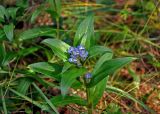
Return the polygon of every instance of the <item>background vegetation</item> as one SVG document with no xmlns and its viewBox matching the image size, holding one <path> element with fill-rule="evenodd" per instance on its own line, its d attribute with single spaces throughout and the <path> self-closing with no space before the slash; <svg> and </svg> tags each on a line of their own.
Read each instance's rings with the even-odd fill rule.
<svg viewBox="0 0 160 114">
<path fill-rule="evenodd" d="M 79 88 L 78 83 L 73 84 L 65 98 L 61 94 L 61 90 L 58 76 L 63 72 L 69 68 L 68 64 L 63 62 L 66 56 L 61 53 L 63 45 L 56 40 L 62 41 L 72 46 L 75 39 L 75 33 L 79 34 L 84 32 L 88 26 L 87 36 L 95 40 L 90 44 L 103 46 L 107 49 L 111 48 L 113 53 L 113 58 L 131 56 L 138 58 L 130 64 L 111 74 L 108 79 L 106 87 L 102 97 L 99 102 L 94 101 L 98 103 L 93 113 L 98 114 L 133 114 L 137 113 L 142 114 L 149 114 L 151 113 L 160 114 L 160 31 L 160 1 L 158 0 L 60 0 L 0 0 L 0 97 L 0 113 L 9 114 L 29 114 L 33 113 L 40 114 L 48 113 L 51 114 L 55 112 L 60 113 L 71 114 L 88 113 L 85 104 L 86 95 L 83 88 Z M 92 60 L 85 63 L 88 69 L 91 69 L 100 58 L 95 56 Z M 45 40 L 49 38 L 56 39 L 54 42 Z M 85 22 L 81 26 L 81 22 Z M 94 32 L 94 35 L 89 33 Z M 83 21 L 87 19 L 90 21 Z M 95 96 L 100 94 L 96 93 Z"/>
</svg>

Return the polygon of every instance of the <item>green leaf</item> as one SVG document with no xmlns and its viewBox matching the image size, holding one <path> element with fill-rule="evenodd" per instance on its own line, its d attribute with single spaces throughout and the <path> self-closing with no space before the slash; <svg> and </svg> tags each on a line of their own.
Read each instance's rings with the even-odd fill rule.
<svg viewBox="0 0 160 114">
<path fill-rule="evenodd" d="M 6 55 L 5 47 L 4 44 L 1 44 L 0 47 L 0 67 L 3 63 L 3 61 Z"/>
<path fill-rule="evenodd" d="M 75 46 L 79 44 L 80 44 L 84 46 L 88 49 L 92 44 L 91 43 L 92 41 L 91 40 L 93 39 L 94 33 L 94 19 L 93 15 L 88 16 L 86 19 L 83 20 L 79 26 L 74 38 L 74 46 Z"/>
<path fill-rule="evenodd" d="M 6 39 L 4 30 L 2 29 L 0 29 L 0 41 L 4 41 L 2 40 Z"/>
<path fill-rule="evenodd" d="M 23 32 L 19 35 L 19 40 L 21 41 L 35 38 L 43 36 L 54 37 L 56 36 L 56 30 L 50 27 L 39 27 L 31 29 L 30 29 Z"/>
<path fill-rule="evenodd" d="M 8 15 L 14 19 L 16 18 L 16 14 L 19 8 L 10 7 L 8 8 L 7 9 Z"/>
<path fill-rule="evenodd" d="M 37 47 L 32 47 L 28 48 L 22 49 L 18 51 L 17 55 L 21 57 L 28 56 L 26 55 L 32 54 L 36 51 L 37 51 L 41 48 Z"/>
<path fill-rule="evenodd" d="M 71 63 L 67 62 L 65 62 L 63 67 L 62 72 L 63 73 L 69 69 L 69 68 L 73 66 Z"/>
<path fill-rule="evenodd" d="M 93 101 L 92 102 L 93 102 L 93 106 L 95 107 L 99 101 L 101 97 L 102 97 L 106 87 L 106 83 L 107 83 L 108 77 L 105 78 L 97 84 L 97 85 L 94 87 L 92 91 L 94 92 L 91 95 L 93 95 L 93 96 L 91 96 Z M 93 90 L 94 90 L 94 91 Z"/>
<path fill-rule="evenodd" d="M 18 74 L 20 74 L 24 76 L 22 77 L 17 77 L 15 81 L 18 85 L 19 83 L 19 79 L 24 78 L 30 78 L 30 79 L 35 81 L 39 83 L 45 87 L 47 88 L 48 86 L 53 87 L 54 87 L 58 88 L 56 84 L 48 81 L 43 79 L 47 77 L 40 75 L 37 74 L 36 76 L 35 72 L 31 71 L 33 70 L 29 70 L 23 69 L 25 70 L 20 69 L 16 69 L 14 72 Z M 4 73 L 10 73 L 5 71 L 0 70 L 0 74 L 1 72 Z"/>
<path fill-rule="evenodd" d="M 26 95 L 27 91 L 28 91 L 29 87 L 33 81 L 31 78 L 25 78 L 27 77 L 19 79 L 19 83 L 17 89 L 17 91 L 24 95 Z"/>
<path fill-rule="evenodd" d="M 74 80 L 76 81 L 72 84 L 71 88 L 76 89 L 78 89 L 83 87 L 83 83 L 78 80 Z"/>
<path fill-rule="evenodd" d="M 97 84 L 92 88 L 91 89 L 92 95 L 91 93 L 92 97 L 91 95 L 93 101 L 91 102 L 93 102 L 93 106 L 97 106 L 96 105 L 102 96 L 106 87 L 106 82 L 107 84 L 108 77 L 105 78 Z M 100 68 L 101 70 L 101 66 L 104 62 L 109 60 L 112 59 L 113 54 L 111 53 L 105 53 L 104 55 L 100 57 L 100 58 L 97 62 L 94 69 L 93 70 L 92 75 L 94 75 Z"/>
<path fill-rule="evenodd" d="M 57 87 L 57 85 L 51 82 L 49 82 L 43 79 L 45 78 L 38 75 L 34 76 L 36 75 L 32 73 L 29 73 L 27 70 L 27 73 L 25 69 L 25 71 L 21 70 L 19 71 L 14 71 L 25 75 L 24 79 L 25 78 L 30 78 L 30 79 L 38 82 L 42 85 L 47 88 L 48 87 Z M 19 84 L 18 80 L 17 83 Z M 21 78 L 21 77 L 20 76 L 20 78 Z M 18 79 L 18 78 L 17 77 L 17 79 Z"/>
<path fill-rule="evenodd" d="M 138 100 L 132 96 L 128 93 L 118 88 L 112 86 L 106 85 L 106 91 L 113 92 L 116 94 L 126 97 L 134 101 L 135 102 L 136 102 L 147 110 L 153 113 L 154 114 L 152 110 L 142 102 Z"/>
<path fill-rule="evenodd" d="M 27 8 L 29 5 L 29 1 L 27 0 L 16 0 L 16 6 L 23 8 Z"/>
<path fill-rule="evenodd" d="M 92 74 L 94 74 L 100 69 L 102 64 L 106 61 L 112 59 L 113 55 L 113 53 L 106 53 L 102 56 L 101 56 L 99 60 L 97 61 L 93 71 Z"/>
<path fill-rule="evenodd" d="M 37 62 L 39 63 L 30 64 L 29 67 L 30 68 L 34 71 L 45 75 L 53 78 L 57 80 L 61 80 L 60 79 L 59 75 L 56 74 L 59 74 L 61 71 L 61 67 L 59 65 L 51 63 L 43 62 Z"/>
<path fill-rule="evenodd" d="M 56 55 L 64 61 L 68 60 L 67 59 L 67 54 L 66 54 L 68 49 L 69 49 L 70 46 L 64 42 L 56 39 L 46 39 L 41 42 L 51 48 L 55 55 Z"/>
<path fill-rule="evenodd" d="M 94 46 L 90 48 L 89 51 L 90 58 L 93 57 L 104 54 L 105 53 L 112 53 L 112 50 L 106 47 L 102 46 Z"/>
<path fill-rule="evenodd" d="M 61 13 L 61 0 L 48 0 L 48 1 L 51 6 L 49 9 L 51 12 L 56 12 L 57 16 L 60 17 Z"/>
<path fill-rule="evenodd" d="M 61 106 L 61 107 L 67 105 L 71 104 L 75 104 L 83 106 L 86 106 L 86 100 L 85 100 L 78 96 L 66 96 L 64 97 L 61 95 L 57 96 L 56 96 L 50 99 L 53 104 L 58 107 Z"/>
<path fill-rule="evenodd" d="M 0 23 L 1 21 L 4 22 L 4 18 L 7 14 L 6 10 L 1 4 L 0 7 Z"/>
<path fill-rule="evenodd" d="M 13 24 L 8 24 L 10 25 L 4 25 L 4 28 L 3 29 L 5 33 L 8 40 L 11 41 L 13 40 L 13 36 L 14 26 Z"/>
<path fill-rule="evenodd" d="M 15 58 L 16 58 L 16 53 L 12 52 L 6 52 L 6 54 L 4 58 L 3 59 L 2 64 L 1 62 L 2 66 L 5 66 Z"/>
<path fill-rule="evenodd" d="M 0 47 L 0 56 L 1 54 L 0 59 L 0 66 L 5 66 L 12 60 L 16 57 L 16 54 L 12 52 L 6 52 L 4 44 L 1 44 Z"/>
<path fill-rule="evenodd" d="M 89 82 L 88 87 L 90 87 L 94 86 L 102 80 L 109 75 L 114 73 L 117 70 L 122 67 L 134 60 L 136 59 L 132 57 L 123 57 L 125 58 L 120 58 L 109 60 L 105 62 L 101 65 L 99 70 L 94 73 L 90 83 Z"/>
<path fill-rule="evenodd" d="M 61 0 L 55 0 L 56 10 L 59 17 L 61 14 Z"/>
<path fill-rule="evenodd" d="M 35 10 L 34 11 L 32 14 L 31 18 L 31 22 L 32 24 L 39 15 L 40 15 L 44 8 L 44 5 L 41 5 Z"/>
<path fill-rule="evenodd" d="M 76 80 L 77 77 L 81 76 L 86 73 L 86 69 L 84 68 L 78 68 L 80 69 L 76 68 L 74 68 L 70 70 L 63 73 L 62 76 L 60 85 L 61 87 L 61 92 L 64 97 L 66 95 L 69 88 Z"/>
</svg>

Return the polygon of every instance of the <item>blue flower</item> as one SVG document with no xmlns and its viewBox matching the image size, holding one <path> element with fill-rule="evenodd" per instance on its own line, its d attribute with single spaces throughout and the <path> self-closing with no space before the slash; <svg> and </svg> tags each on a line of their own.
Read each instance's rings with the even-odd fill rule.
<svg viewBox="0 0 160 114">
<path fill-rule="evenodd" d="M 77 64 L 77 66 L 81 66 L 81 62 L 86 60 L 86 59 L 88 56 L 88 51 L 85 50 L 84 46 L 80 45 L 76 47 L 70 47 L 68 51 L 69 55 L 70 53 L 70 58 L 67 60 L 71 63 Z"/>
<path fill-rule="evenodd" d="M 77 46 L 77 47 L 79 51 L 79 56 L 82 58 L 80 59 L 84 61 L 88 56 L 88 51 L 86 51 L 84 47 L 81 45 Z"/>
<path fill-rule="evenodd" d="M 79 55 L 79 50 L 76 48 L 75 47 L 72 53 L 73 56 L 78 57 Z"/>
<path fill-rule="evenodd" d="M 77 63 L 78 60 L 75 58 L 69 58 L 68 61 L 72 63 Z"/>
<path fill-rule="evenodd" d="M 82 56 L 86 53 L 86 50 L 79 50 L 79 55 Z"/>
<path fill-rule="evenodd" d="M 86 51 L 84 52 L 80 52 L 80 56 L 83 61 L 87 59 L 86 58 L 88 57 L 88 52 Z"/>
<path fill-rule="evenodd" d="M 68 51 L 69 55 L 70 54 L 73 52 L 74 48 L 75 47 L 70 47 Z"/>
<path fill-rule="evenodd" d="M 80 45 L 76 47 L 78 48 L 77 49 L 81 51 L 81 50 L 85 50 L 84 46 Z"/>
<path fill-rule="evenodd" d="M 88 72 L 89 73 L 85 74 L 85 78 L 88 79 L 90 79 L 92 76 L 92 74 Z"/>
</svg>

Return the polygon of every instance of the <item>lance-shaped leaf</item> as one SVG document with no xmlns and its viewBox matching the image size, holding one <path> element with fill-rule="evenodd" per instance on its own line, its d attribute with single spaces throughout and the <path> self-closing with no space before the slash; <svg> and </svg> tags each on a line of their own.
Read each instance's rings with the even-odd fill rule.
<svg viewBox="0 0 160 114">
<path fill-rule="evenodd" d="M 109 60 L 103 63 L 98 71 L 95 72 L 92 78 L 90 84 L 89 82 L 88 87 L 90 87 L 94 86 L 102 80 L 109 75 L 114 73 L 114 72 L 120 68 L 121 68 L 132 61 L 136 59 L 133 57 L 123 57 L 125 58 L 120 58 Z"/>
<path fill-rule="evenodd" d="M 14 29 L 14 25 L 12 24 L 8 24 L 10 25 L 4 25 L 4 28 L 3 29 L 5 33 L 8 40 L 11 41 L 13 40 L 13 36 L 14 34 L 13 33 Z"/>
<path fill-rule="evenodd" d="M 12 52 L 6 52 L 5 58 L 4 56 L 2 63 L 0 64 L 3 66 L 5 66 L 10 62 L 16 58 L 16 53 Z"/>
<path fill-rule="evenodd" d="M 84 68 L 74 68 L 70 70 L 65 72 L 62 74 L 61 83 L 60 83 L 62 95 L 65 96 L 66 95 L 69 88 L 76 80 L 77 77 L 81 76 L 86 73 L 86 69 Z"/>
<path fill-rule="evenodd" d="M 38 47 L 35 47 L 25 48 L 18 51 L 17 56 L 24 57 L 30 54 L 33 54 L 34 52 L 39 50 L 41 48 L 37 46 Z"/>
<path fill-rule="evenodd" d="M 7 8 L 8 15 L 14 19 L 16 19 L 16 15 L 19 8 L 15 7 L 17 8 L 12 7 L 8 7 L 10 8 Z"/>
<path fill-rule="evenodd" d="M 67 54 L 66 54 L 68 49 L 69 49 L 70 46 L 64 42 L 56 39 L 46 39 L 41 42 L 51 48 L 55 55 L 56 55 L 64 61 L 68 60 L 67 59 Z"/>
<path fill-rule="evenodd" d="M 20 78 L 18 81 L 19 83 L 17 87 L 17 91 L 24 95 L 26 95 L 27 91 L 28 91 L 29 87 L 33 81 L 33 79 L 25 77 L 24 78 Z"/>
<path fill-rule="evenodd" d="M 48 8 L 52 13 L 55 12 L 57 14 L 55 15 L 57 19 L 57 16 L 60 17 L 62 7 L 61 9 L 61 0 L 48 0 L 49 4 L 50 2 L 51 7 L 49 8 Z"/>
<path fill-rule="evenodd" d="M 0 22 L 4 22 L 5 18 L 4 20 L 5 16 L 8 17 L 8 14 L 5 8 L 5 6 L 4 8 L 1 4 L 0 7 Z"/>
<path fill-rule="evenodd" d="M 106 47 L 102 46 L 94 46 L 90 48 L 89 51 L 90 58 L 93 57 L 100 55 L 102 55 L 106 53 L 112 53 L 112 50 Z"/>
<path fill-rule="evenodd" d="M 45 5 L 43 4 L 41 5 L 33 11 L 30 21 L 31 21 L 32 24 L 36 19 L 42 12 L 45 8 Z"/>
<path fill-rule="evenodd" d="M 70 104 L 77 104 L 83 106 L 85 106 L 87 104 L 86 100 L 85 100 L 78 96 L 66 96 L 64 97 L 61 95 L 57 96 L 56 96 L 50 99 L 52 103 L 56 106 L 64 106 Z"/>
<path fill-rule="evenodd" d="M 21 41 L 35 38 L 43 36 L 54 37 L 56 36 L 56 30 L 50 27 L 39 27 L 31 29 L 30 29 L 23 32 L 19 35 L 19 40 Z"/>
<path fill-rule="evenodd" d="M 4 30 L 2 29 L 0 29 L 0 41 L 1 41 L 5 39 L 6 39 Z"/>
<path fill-rule="evenodd" d="M 79 26 L 77 31 L 75 35 L 74 42 L 74 46 L 78 45 L 79 43 L 87 48 L 89 48 L 91 45 L 92 40 L 91 42 L 92 39 L 93 41 L 94 29 L 94 19 L 93 15 L 88 16 L 86 19 L 83 20 Z"/>
<path fill-rule="evenodd" d="M 62 68 L 58 65 L 56 64 L 44 62 L 37 62 L 39 63 L 30 64 L 29 67 L 30 68 L 34 71 L 45 75 L 53 78 L 57 80 L 60 80 L 60 76 L 56 75 L 60 73 Z"/>
<path fill-rule="evenodd" d="M 99 100 L 102 96 L 106 87 L 106 82 L 107 84 L 108 77 L 106 77 L 102 80 L 92 88 L 91 87 L 92 97 L 91 95 L 92 98 L 93 106 L 97 106 L 95 105 L 97 104 Z M 100 68 L 101 70 L 101 66 L 104 62 L 109 60 L 112 59 L 113 54 L 111 53 L 105 53 L 104 55 L 100 57 L 100 58 L 97 62 L 92 73 L 94 76 L 94 72 L 95 74 Z"/>
<path fill-rule="evenodd" d="M 100 68 L 101 70 L 101 65 L 105 62 L 111 59 L 112 59 L 113 55 L 113 53 L 105 53 L 104 55 L 100 57 L 100 58 L 97 62 L 92 73 L 94 75 Z"/>
</svg>

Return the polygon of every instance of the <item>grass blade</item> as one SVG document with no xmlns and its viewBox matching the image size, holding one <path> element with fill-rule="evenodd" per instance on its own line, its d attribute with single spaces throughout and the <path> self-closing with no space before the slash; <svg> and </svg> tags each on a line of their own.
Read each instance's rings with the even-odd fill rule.
<svg viewBox="0 0 160 114">
<path fill-rule="evenodd" d="M 44 94 L 38 86 L 34 83 L 31 84 L 35 87 L 35 88 L 46 101 L 49 106 L 54 110 L 56 114 L 59 114 L 58 110 L 56 108 L 51 102 Z"/>
<path fill-rule="evenodd" d="M 119 95 L 124 96 L 130 99 L 135 102 L 136 102 L 140 105 L 147 110 L 151 112 L 151 114 L 154 114 L 154 112 L 142 102 L 138 100 L 132 96 L 128 93 L 118 88 L 111 86 L 107 85 L 106 87 L 106 91 L 109 91 Z"/>
<path fill-rule="evenodd" d="M 50 108 L 46 105 L 43 105 L 38 102 L 33 100 L 30 98 L 26 96 L 11 88 L 9 88 L 10 91 L 19 96 L 23 98 L 25 98 L 23 99 L 29 102 L 42 109 L 43 110 L 48 111 L 46 112 L 50 112 Z"/>
<path fill-rule="evenodd" d="M 4 97 L 2 88 L 1 87 L 1 92 L 2 102 L 4 113 L 4 114 L 8 114 L 7 111 L 6 105 Z"/>
</svg>

